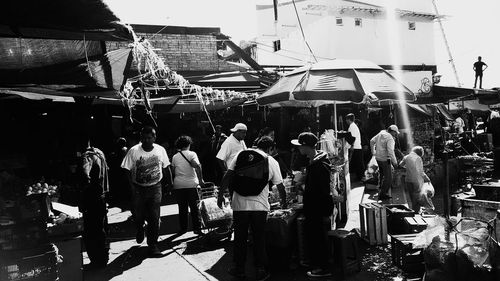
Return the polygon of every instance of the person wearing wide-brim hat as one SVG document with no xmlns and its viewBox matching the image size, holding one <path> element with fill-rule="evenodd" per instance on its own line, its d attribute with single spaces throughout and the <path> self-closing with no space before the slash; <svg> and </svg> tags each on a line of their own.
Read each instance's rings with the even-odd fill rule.
<svg viewBox="0 0 500 281">
<path fill-rule="evenodd" d="M 329 229 L 326 226 L 325 222 L 333 211 L 333 200 L 330 191 L 330 162 L 326 153 L 315 149 L 318 139 L 315 135 L 309 132 L 303 132 L 295 139 L 290 142 L 297 147 L 300 154 L 306 156 L 309 161 L 306 169 L 305 188 L 303 198 L 303 207 L 305 218 L 305 231 L 307 242 L 308 240 L 311 256 L 310 258 L 312 269 L 306 273 L 310 277 L 326 277 L 331 276 L 328 265 L 329 254 L 326 234 Z"/>
</svg>

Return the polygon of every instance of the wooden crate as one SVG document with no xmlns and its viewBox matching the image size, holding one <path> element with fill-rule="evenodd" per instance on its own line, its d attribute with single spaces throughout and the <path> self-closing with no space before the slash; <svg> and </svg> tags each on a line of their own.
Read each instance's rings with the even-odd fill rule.
<svg viewBox="0 0 500 281">
<path fill-rule="evenodd" d="M 376 203 L 363 203 L 359 205 L 360 219 L 361 237 L 365 240 L 371 245 L 380 245 L 388 243 L 387 234 L 387 220 L 386 209 L 383 205 Z"/>
<path fill-rule="evenodd" d="M 405 232 L 408 234 L 415 233 L 419 233 L 426 229 L 427 227 L 427 223 L 422 216 L 418 215 L 413 216 L 415 217 L 404 217 L 405 227 Z"/>
<path fill-rule="evenodd" d="M 393 264 L 397 266 L 406 272 L 424 273 L 425 268 L 424 263 L 423 252 L 423 248 L 414 248 L 412 242 L 418 234 L 403 234 L 401 235 L 391 235 L 391 250 L 392 260 Z"/>
<path fill-rule="evenodd" d="M 386 204 L 385 206 L 387 210 L 387 216 L 388 232 L 391 234 L 405 234 L 405 224 L 404 217 L 413 217 L 415 214 L 415 212 L 402 204 Z"/>
<path fill-rule="evenodd" d="M 469 217 L 488 221 L 493 219 L 497 216 L 497 212 L 500 208 L 500 202 L 492 201 L 480 200 L 476 199 L 462 198 L 464 199 L 459 199 L 461 203 L 461 211 L 462 217 Z M 500 235 L 500 220 L 497 220 L 496 227 L 496 232 L 497 236 Z"/>
</svg>

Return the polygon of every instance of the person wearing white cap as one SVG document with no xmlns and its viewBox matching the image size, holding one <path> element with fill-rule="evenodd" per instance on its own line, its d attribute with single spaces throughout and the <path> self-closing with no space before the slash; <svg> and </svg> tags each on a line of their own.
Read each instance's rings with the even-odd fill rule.
<svg viewBox="0 0 500 281">
<path fill-rule="evenodd" d="M 380 190 L 379 195 L 379 199 L 383 200 L 391 198 L 389 191 L 391 187 L 392 181 L 392 174 L 391 163 L 393 167 L 397 167 L 397 161 L 394 150 L 395 146 L 395 139 L 399 133 L 399 128 L 395 125 L 390 125 L 387 129 L 381 131 L 370 140 L 370 146 L 372 153 L 375 157 L 380 170 L 380 179 L 379 184 Z"/>
<path fill-rule="evenodd" d="M 246 137 L 247 127 L 244 123 L 237 123 L 230 131 L 233 133 L 222 143 L 221 147 L 216 156 L 217 159 L 223 171 L 226 172 L 229 165 L 237 154 L 241 151 L 247 149 L 246 145 L 244 141 L 245 137 Z"/>
</svg>

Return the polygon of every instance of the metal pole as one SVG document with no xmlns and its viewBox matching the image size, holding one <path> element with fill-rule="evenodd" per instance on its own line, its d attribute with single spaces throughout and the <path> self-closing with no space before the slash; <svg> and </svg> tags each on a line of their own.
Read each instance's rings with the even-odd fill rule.
<svg viewBox="0 0 500 281">
<path fill-rule="evenodd" d="M 334 102 L 334 126 L 335 134 L 335 138 L 337 138 L 337 122 L 338 124 L 337 119 L 337 105 L 335 100 Z"/>
<path fill-rule="evenodd" d="M 449 219 L 450 213 L 450 200 L 449 179 L 449 156 L 447 151 L 443 151 L 443 160 L 444 180 L 443 198 L 444 212 L 444 216 Z"/>
</svg>

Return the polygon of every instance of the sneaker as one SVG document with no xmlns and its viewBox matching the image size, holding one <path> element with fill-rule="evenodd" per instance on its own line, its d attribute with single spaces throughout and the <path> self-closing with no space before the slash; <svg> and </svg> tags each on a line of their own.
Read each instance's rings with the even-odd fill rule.
<svg viewBox="0 0 500 281">
<path fill-rule="evenodd" d="M 329 271 L 322 269 L 315 269 L 307 272 L 307 276 L 315 278 L 319 278 L 328 277 L 332 276 L 332 273 Z"/>
<path fill-rule="evenodd" d="M 239 278 L 245 278 L 245 273 L 243 269 L 238 267 L 231 267 L 230 269 L 229 267 L 228 273 L 234 277 Z"/>
<path fill-rule="evenodd" d="M 136 241 L 139 245 L 140 244 L 144 241 L 145 236 L 144 233 L 144 228 L 140 228 L 142 229 L 138 229 L 136 233 Z"/>
<path fill-rule="evenodd" d="M 262 269 L 258 269 L 256 273 L 256 280 L 259 281 L 264 281 L 269 279 L 270 278 L 270 274 L 268 270 Z"/>
<path fill-rule="evenodd" d="M 151 245 L 153 246 L 148 246 L 148 250 L 150 255 L 155 256 L 161 256 L 162 254 L 162 253 L 159 249 L 157 245 Z"/>
</svg>

